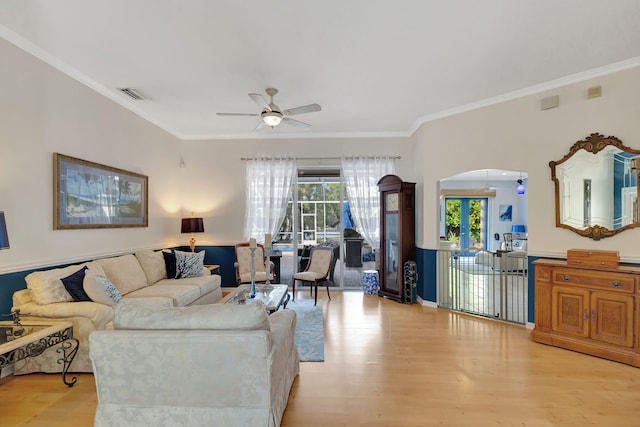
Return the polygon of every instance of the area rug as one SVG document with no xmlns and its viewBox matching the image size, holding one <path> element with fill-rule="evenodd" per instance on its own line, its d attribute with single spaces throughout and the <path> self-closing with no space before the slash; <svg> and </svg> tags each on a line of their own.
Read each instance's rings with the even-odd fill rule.
<svg viewBox="0 0 640 427">
<path fill-rule="evenodd" d="M 295 341 L 299 356 L 300 362 L 317 362 L 324 361 L 324 348 L 323 317 L 321 305 L 313 306 L 313 300 L 304 300 L 291 301 L 287 304 L 287 308 L 295 311 L 297 315 L 296 322 Z"/>
</svg>

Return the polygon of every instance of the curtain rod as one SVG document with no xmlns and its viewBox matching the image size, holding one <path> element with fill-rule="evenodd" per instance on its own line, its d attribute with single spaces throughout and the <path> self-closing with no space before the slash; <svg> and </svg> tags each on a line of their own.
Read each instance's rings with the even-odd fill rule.
<svg viewBox="0 0 640 427">
<path fill-rule="evenodd" d="M 401 156 L 346 156 L 342 157 L 292 157 L 292 159 L 297 160 L 341 160 L 342 158 L 349 159 L 361 158 L 372 159 L 379 158 L 388 157 L 392 159 L 401 159 Z M 240 160 L 242 161 L 253 160 L 262 157 L 254 157 L 250 158 L 246 157 L 241 157 Z M 281 157 L 284 158 L 290 158 L 288 157 Z M 280 158 L 277 155 L 276 158 Z M 263 158 L 268 158 L 267 156 Z"/>
</svg>

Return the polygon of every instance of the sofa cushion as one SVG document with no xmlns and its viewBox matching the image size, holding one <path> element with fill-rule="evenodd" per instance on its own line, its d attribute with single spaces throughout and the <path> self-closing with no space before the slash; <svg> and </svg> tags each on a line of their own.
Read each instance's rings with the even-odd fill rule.
<svg viewBox="0 0 640 427">
<path fill-rule="evenodd" d="M 159 306 L 166 307 L 173 307 L 173 299 L 168 297 L 153 296 L 147 297 L 133 297 L 127 296 L 122 298 L 127 301 L 131 300 L 140 302 L 151 303 Z"/>
<path fill-rule="evenodd" d="M 84 290 L 83 287 L 83 283 L 87 267 L 85 266 L 71 275 L 61 279 L 62 282 L 66 290 L 72 297 L 74 301 L 91 301 L 91 300 Z"/>
<path fill-rule="evenodd" d="M 197 286 L 200 290 L 200 294 L 201 296 L 213 291 L 221 286 L 221 277 L 217 275 L 212 275 L 204 273 L 204 275 L 200 277 L 187 278 L 179 279 L 164 279 L 159 281 L 154 285 L 184 285 Z"/>
<path fill-rule="evenodd" d="M 85 291 L 92 301 L 107 305 L 113 306 L 122 300 L 122 296 L 118 290 L 110 280 L 105 276 L 88 271 L 85 275 L 83 285 Z"/>
<path fill-rule="evenodd" d="M 252 304 L 243 305 L 227 304 L 213 304 L 184 307 L 163 308 L 153 304 L 134 301 L 129 299 L 124 301 L 115 308 L 114 329 L 161 329 L 165 330 L 178 329 L 243 330 L 270 330 L 269 321 L 263 304 L 259 301 Z"/>
<path fill-rule="evenodd" d="M 127 297 L 137 298 L 142 297 L 149 297 L 154 296 L 167 297 L 173 299 L 173 306 L 178 307 L 186 306 L 190 304 L 201 296 L 201 292 L 198 286 L 174 284 L 157 284 L 148 286 L 127 294 Z"/>
<path fill-rule="evenodd" d="M 106 258 L 97 261 L 103 268 L 107 278 L 112 282 L 122 295 L 124 295 L 148 285 L 146 276 L 140 264 L 134 255 L 130 254 L 116 257 Z"/>
<path fill-rule="evenodd" d="M 160 280 L 167 278 L 167 272 L 163 256 L 161 251 L 143 250 L 144 251 L 139 251 L 134 254 L 141 266 L 147 279 L 147 284 L 153 284 Z"/>
<path fill-rule="evenodd" d="M 25 278 L 30 294 L 32 300 L 38 304 L 43 305 L 64 302 L 72 302 L 73 298 L 66 290 L 61 279 L 74 273 L 86 266 L 90 269 L 99 273 L 104 274 L 104 270 L 102 269 L 101 265 L 95 262 L 68 266 L 67 267 L 35 272 L 29 274 Z"/>
<path fill-rule="evenodd" d="M 176 258 L 176 273 L 175 278 L 178 279 L 182 278 L 199 277 L 203 275 L 203 269 L 205 252 L 204 250 L 197 253 L 185 252 L 176 250 L 174 251 Z"/>
</svg>

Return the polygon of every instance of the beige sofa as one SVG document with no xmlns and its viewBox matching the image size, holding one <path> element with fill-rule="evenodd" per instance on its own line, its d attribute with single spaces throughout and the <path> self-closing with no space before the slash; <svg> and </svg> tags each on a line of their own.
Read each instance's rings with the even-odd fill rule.
<svg viewBox="0 0 640 427">
<path fill-rule="evenodd" d="M 133 299 L 167 307 L 177 307 L 216 303 L 222 298 L 221 277 L 217 275 L 211 275 L 210 271 L 202 266 L 200 276 L 177 279 L 167 277 L 164 258 L 161 251 L 143 250 L 133 254 L 101 259 L 86 263 L 32 273 L 26 277 L 27 289 L 15 292 L 13 296 L 13 310 L 19 309 L 23 323 L 33 320 L 72 321 L 74 335 L 79 341 L 79 350 L 69 370 L 71 372 L 92 372 L 92 366 L 89 358 L 88 337 L 92 331 L 112 328 L 114 309 L 111 305 L 90 301 L 74 302 L 71 296 L 66 290 L 61 280 L 84 267 L 109 279 L 125 300 Z M 61 355 L 54 346 L 37 357 L 28 358 L 14 364 L 14 374 L 25 374 L 35 372 L 61 372 L 63 366 L 57 362 Z"/>
<path fill-rule="evenodd" d="M 286 407 L 291 386 L 299 370 L 299 360 L 294 341 L 296 313 L 289 309 L 279 310 L 268 317 L 262 303 L 244 305 L 222 304 L 176 308 L 167 308 L 133 300 L 123 300 L 115 309 L 114 330 L 94 331 L 90 336 L 90 356 L 93 363 L 98 397 L 98 404 L 95 416 L 95 426 L 191 426 L 279 426 Z"/>
</svg>

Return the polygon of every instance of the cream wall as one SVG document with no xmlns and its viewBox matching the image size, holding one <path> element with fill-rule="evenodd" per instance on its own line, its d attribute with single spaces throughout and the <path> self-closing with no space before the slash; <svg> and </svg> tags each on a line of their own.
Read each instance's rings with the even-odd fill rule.
<svg viewBox="0 0 640 427">
<path fill-rule="evenodd" d="M 0 56 L 3 60 L 0 75 L 0 209 L 5 210 L 11 249 L 0 252 L 0 274 L 131 251 L 142 248 L 186 244 L 189 237 L 179 234 L 179 218 L 193 213 L 204 218 L 206 232 L 196 236 L 199 244 L 233 244 L 241 240 L 245 200 L 245 168 L 241 157 L 278 155 L 317 158 L 350 155 L 389 155 L 402 157 L 396 161 L 397 174 L 406 180 L 413 180 L 413 163 L 409 138 L 361 139 L 293 139 L 181 141 L 133 113 L 7 42 L 0 39 Z M 149 228 L 81 230 L 52 230 L 52 160 L 54 151 L 149 176 Z M 338 160 L 325 161 L 303 160 L 304 165 L 339 164 Z"/>
<path fill-rule="evenodd" d="M 339 166 L 340 161 L 336 159 L 324 160 L 313 160 L 322 158 L 361 155 L 371 156 L 380 155 L 401 156 L 396 162 L 396 174 L 406 181 L 414 180 L 411 144 L 409 138 L 369 138 L 367 139 L 307 139 L 219 140 L 185 141 L 181 143 L 185 167 L 180 170 L 181 193 L 185 215 L 195 211 L 196 216 L 203 216 L 205 224 L 205 233 L 196 236 L 198 243 L 218 245 L 233 244 L 241 241 L 245 208 L 245 165 L 241 157 L 276 156 L 288 156 L 308 159 L 299 159 L 299 165 Z"/>
<path fill-rule="evenodd" d="M 629 70 L 539 94 L 426 123 L 410 138 L 350 139 L 289 139 L 180 141 L 129 111 L 5 41 L 0 40 L 0 150 L 0 210 L 6 211 L 11 249 L 0 253 L 0 273 L 112 254 L 139 248 L 186 243 L 188 238 L 179 234 L 179 218 L 192 212 L 204 216 L 206 233 L 197 236 L 200 243 L 231 244 L 241 239 L 244 210 L 244 164 L 239 157 L 282 155 L 298 157 L 339 157 L 345 155 L 398 155 L 397 172 L 402 179 L 417 182 L 417 242 L 420 247 L 435 249 L 439 238 L 437 183 L 440 179 L 465 171 L 488 168 L 528 171 L 529 224 L 529 247 L 531 255 L 562 255 L 568 247 L 620 250 L 624 259 L 640 262 L 639 229 L 597 242 L 554 227 L 553 191 L 547 162 L 561 158 L 575 141 L 595 132 L 616 136 L 632 147 L 640 148 L 640 132 L 637 115 L 640 110 L 640 69 Z M 150 182 L 149 228 L 53 231 L 52 226 L 52 152 L 57 152 L 148 175 Z M 553 94 L 560 94 L 560 108 L 540 112 L 539 99 Z M 590 100 L 585 98 L 586 87 L 602 84 L 603 97 Z M 181 156 L 186 167 L 179 167 Z"/>
<path fill-rule="evenodd" d="M 5 41 L 0 40 L 0 161 L 0 209 L 5 211 L 11 249 L 0 251 L 0 273 L 66 262 L 146 247 L 170 244 L 176 238 L 180 206 L 180 182 L 175 179 L 179 169 L 179 141 L 157 127 Z M 80 230 L 53 230 L 52 196 L 53 152 L 61 153 L 143 174 L 149 175 L 149 228 Z"/>
<path fill-rule="evenodd" d="M 419 223 L 418 243 L 422 248 L 436 249 L 438 239 L 438 206 L 437 183 L 442 178 L 466 171 L 486 168 L 520 170 L 528 172 L 528 196 L 529 254 L 537 256 L 563 256 L 568 248 L 619 250 L 623 260 L 640 262 L 640 229 L 631 230 L 610 238 L 594 241 L 555 226 L 554 193 L 548 162 L 559 159 L 566 154 L 573 143 L 584 138 L 593 132 L 616 136 L 629 146 L 640 149 L 640 69 L 636 68 L 570 85 L 543 93 L 425 123 L 412 137 L 418 164 L 417 169 L 423 176 L 422 201 L 422 219 Z M 556 94 L 560 96 L 560 108 L 540 111 L 539 99 Z M 586 100 L 586 89 L 595 85 L 602 85 L 602 97 Z"/>
</svg>

